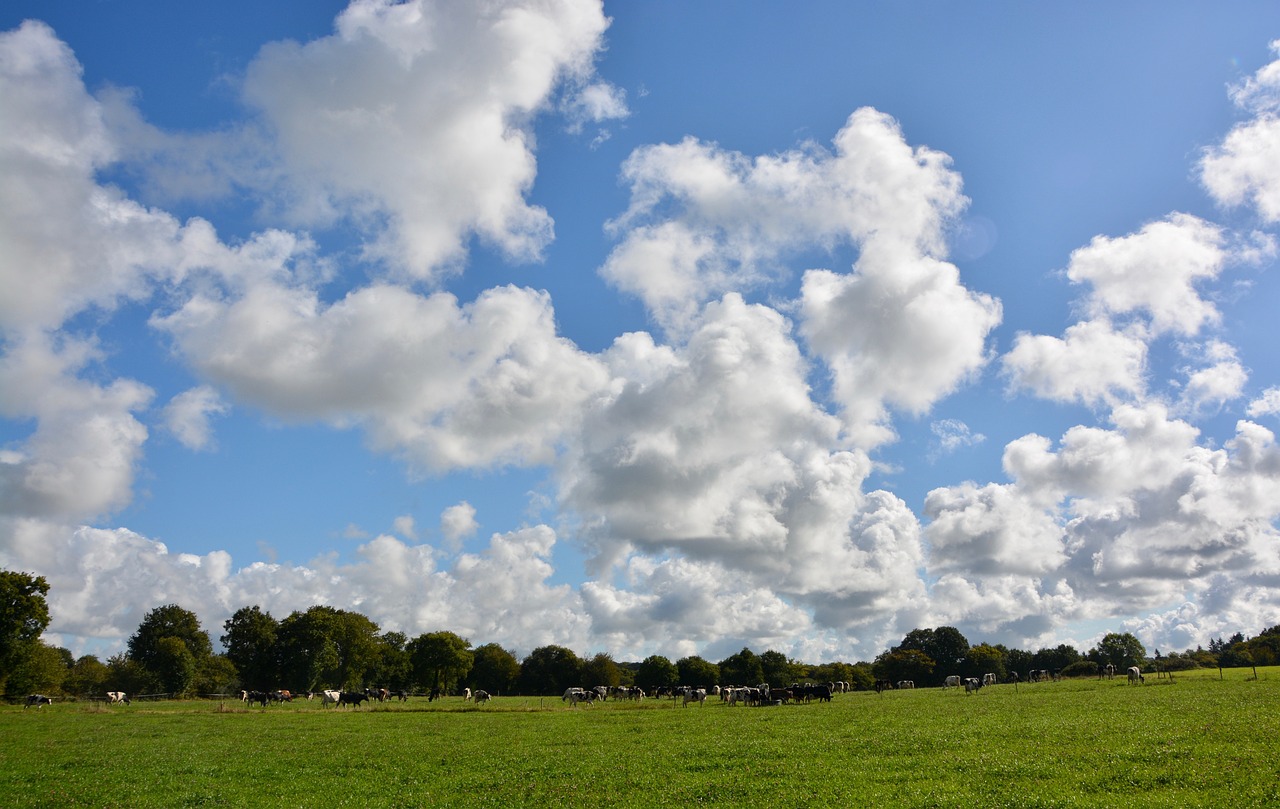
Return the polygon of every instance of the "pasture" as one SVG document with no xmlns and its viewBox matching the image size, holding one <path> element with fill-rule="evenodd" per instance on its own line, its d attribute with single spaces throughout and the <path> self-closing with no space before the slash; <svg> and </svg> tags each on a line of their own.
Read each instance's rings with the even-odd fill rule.
<svg viewBox="0 0 1280 809">
<path fill-rule="evenodd" d="M 480 708 L 455 698 L 338 709 L 305 702 L 246 709 L 238 701 L 135 703 L 130 707 L 59 702 L 40 709 L 0 707 L 0 805 L 8 807 L 127 806 L 380 806 L 805 806 L 1013 807 L 1280 806 L 1280 669 L 1259 670 L 1258 681 L 1238 669 L 1219 682 L 1216 671 L 1129 686 L 1122 679 L 993 686 L 969 696 L 956 688 L 838 695 L 832 703 L 730 709 L 713 697 L 702 707 L 655 700 L 566 708 L 558 698 L 501 697 Z"/>
</svg>

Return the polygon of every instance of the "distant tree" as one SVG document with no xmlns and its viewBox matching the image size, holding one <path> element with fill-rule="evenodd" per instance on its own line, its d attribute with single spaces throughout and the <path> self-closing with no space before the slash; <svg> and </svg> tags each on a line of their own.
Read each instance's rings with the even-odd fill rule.
<svg viewBox="0 0 1280 809">
<path fill-rule="evenodd" d="M 679 671 L 675 665 L 666 657 L 659 655 L 653 655 L 642 661 L 635 675 L 635 684 L 648 693 L 652 693 L 657 687 L 673 687 L 680 683 Z"/>
<path fill-rule="evenodd" d="M 680 683 L 684 685 L 708 687 L 719 684 L 720 674 L 719 667 L 699 656 L 690 656 L 678 660 L 676 664 Z"/>
<path fill-rule="evenodd" d="M 132 695 L 155 693 L 159 691 L 159 685 L 156 678 L 125 653 L 120 653 L 110 657 L 107 662 L 108 676 L 105 684 L 105 690 L 123 691 Z"/>
<path fill-rule="evenodd" d="M 489 643 L 476 648 L 473 653 L 473 665 L 468 680 L 470 687 L 483 689 L 494 694 L 504 694 L 514 692 L 520 673 L 520 664 L 516 657 L 510 652 L 496 643 Z"/>
<path fill-rule="evenodd" d="M 150 655 L 150 664 L 148 668 L 157 679 L 162 692 L 183 696 L 189 693 L 195 680 L 197 668 L 197 660 L 183 639 L 176 636 L 170 635 L 158 638 Z"/>
<path fill-rule="evenodd" d="M 774 650 L 768 650 L 761 654 L 759 658 L 764 680 L 772 685 L 789 685 L 798 681 L 803 675 L 797 670 L 803 668 L 787 658 L 785 654 Z"/>
<path fill-rule="evenodd" d="M 179 690 L 165 686 L 177 681 L 172 679 L 176 674 L 176 649 L 170 644 L 161 644 L 164 639 L 173 638 L 185 647 L 193 664 L 208 657 L 212 652 L 212 645 L 208 635 L 200 626 L 198 618 L 194 613 L 175 604 L 169 604 L 154 609 L 145 615 L 137 630 L 130 638 L 127 645 L 129 657 L 157 677 L 166 693 Z"/>
<path fill-rule="evenodd" d="M 46 599 L 49 589 L 48 583 L 42 576 L 0 569 L 0 692 L 4 691 L 6 682 L 13 671 L 27 656 L 35 651 L 38 640 L 50 621 Z"/>
<path fill-rule="evenodd" d="M 100 695 L 107 691 L 106 683 L 110 672 L 107 666 L 94 655 L 84 655 L 73 664 L 63 684 L 64 693 L 77 696 Z"/>
<path fill-rule="evenodd" d="M 1081 659 L 1080 653 L 1072 646 L 1068 644 L 1062 644 L 1056 647 L 1040 649 L 1033 657 L 1031 664 L 1031 668 L 1058 672 Z"/>
<path fill-rule="evenodd" d="M 195 677 L 191 688 L 194 693 L 201 695 L 229 695 L 240 689 L 240 675 L 235 665 L 227 656 L 215 654 L 197 663 Z"/>
<path fill-rule="evenodd" d="M 66 650 L 37 641 L 9 675 L 8 686 L 11 694 L 49 693 L 54 694 L 62 693 L 62 686 L 69 672 L 66 660 L 70 653 L 63 654 Z"/>
<path fill-rule="evenodd" d="M 402 633 L 393 631 L 384 633 L 379 638 L 379 651 L 376 661 L 368 675 L 372 683 L 395 690 L 407 689 L 416 682 L 411 656 L 407 649 L 408 637 Z"/>
<path fill-rule="evenodd" d="M 853 682 L 853 666 L 847 663 L 839 662 L 832 662 L 811 666 L 806 674 L 806 680 L 822 683 L 831 682 Z"/>
<path fill-rule="evenodd" d="M 339 648 L 333 637 L 333 609 L 324 607 L 313 607 L 304 612 L 294 612 L 281 621 L 277 633 L 277 647 L 280 685 L 292 690 L 307 691 L 319 690 L 321 686 L 331 688 L 354 688 L 357 684 L 346 682 L 339 677 Z"/>
<path fill-rule="evenodd" d="M 856 690 L 870 690 L 874 687 L 874 683 L 876 678 L 873 669 L 872 664 L 864 661 L 860 661 L 851 667 L 850 680 L 851 687 Z"/>
<path fill-rule="evenodd" d="M 595 655 L 583 663 L 582 682 L 589 687 L 601 685 L 608 687 L 615 687 L 621 684 L 622 678 L 621 670 L 610 654 L 602 652 Z"/>
<path fill-rule="evenodd" d="M 556 645 L 549 645 L 534 649 L 522 662 L 519 686 L 521 693 L 532 695 L 552 695 L 559 696 L 570 687 L 581 686 L 582 662 L 572 650 Z"/>
<path fill-rule="evenodd" d="M 1097 666 L 1093 661 L 1082 658 L 1061 669 L 1059 673 L 1064 677 L 1074 678 L 1083 677 L 1096 677 L 1098 672 Z"/>
<path fill-rule="evenodd" d="M 917 685 L 940 685 L 945 677 L 963 667 L 968 654 L 969 643 L 962 633 L 954 627 L 944 626 L 933 629 L 914 629 L 905 636 L 899 646 L 892 648 L 890 652 L 918 651 L 922 653 L 935 664 L 927 677 L 902 678 L 915 680 Z"/>
<path fill-rule="evenodd" d="M 234 664 L 244 687 L 253 690 L 270 690 L 278 687 L 279 673 L 279 651 L 277 647 L 278 621 L 255 605 L 237 610 L 224 624 L 224 633 L 220 639 L 228 659 Z"/>
<path fill-rule="evenodd" d="M 766 682 L 765 675 L 759 656 L 745 646 L 741 651 L 717 663 L 720 670 L 722 684 L 742 686 L 754 686 Z"/>
<path fill-rule="evenodd" d="M 872 669 L 877 679 L 892 680 L 890 681 L 910 680 L 919 685 L 933 682 L 936 663 L 927 654 L 915 649 L 883 652 L 872 664 Z"/>
<path fill-rule="evenodd" d="M 1119 670 L 1126 669 L 1131 666 L 1142 666 L 1145 662 L 1146 654 L 1145 649 L 1139 640 L 1130 633 L 1108 633 L 1101 640 L 1089 656 L 1093 660 L 1101 665 L 1112 664 Z"/>
<path fill-rule="evenodd" d="M 980 677 L 990 673 L 995 674 L 998 682 L 1004 682 L 1007 678 L 1007 671 L 1004 658 L 1004 654 L 999 648 L 986 644 L 978 644 L 969 648 L 966 659 L 967 666 L 960 672 L 963 676 L 975 676 Z"/>
<path fill-rule="evenodd" d="M 1031 664 L 1034 656 L 1031 652 L 1021 649 L 1004 649 L 1004 656 L 1006 671 L 1010 673 L 1016 673 L 1021 677 L 1025 677 L 1028 671 L 1036 667 Z"/>
<path fill-rule="evenodd" d="M 414 679 L 425 687 L 442 689 L 446 693 L 451 693 L 470 673 L 474 660 L 470 642 L 452 632 L 440 631 L 418 636 L 408 643 L 407 649 L 413 668 Z"/>
</svg>

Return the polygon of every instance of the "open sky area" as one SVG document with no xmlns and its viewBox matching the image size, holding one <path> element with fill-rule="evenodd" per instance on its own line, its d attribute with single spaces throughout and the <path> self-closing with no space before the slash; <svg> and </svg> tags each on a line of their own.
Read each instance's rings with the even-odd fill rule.
<svg viewBox="0 0 1280 809">
<path fill-rule="evenodd" d="M 45 575 L 51 585 L 49 641 L 80 654 L 118 652 L 149 610 L 171 602 L 196 612 L 215 641 L 232 612 L 256 604 L 279 619 L 317 603 L 355 611 L 408 636 L 444 629 L 523 654 L 548 643 L 623 660 L 775 650 L 806 662 L 870 660 L 915 627 L 957 626 L 969 640 L 1034 650 L 1129 631 L 1151 649 L 1180 650 L 1280 623 L 1280 266 L 1280 4 L 1268 2 L 593 2 L 589 0 L 190 2 L 11 0 L 0 6 L 0 567 Z"/>
</svg>

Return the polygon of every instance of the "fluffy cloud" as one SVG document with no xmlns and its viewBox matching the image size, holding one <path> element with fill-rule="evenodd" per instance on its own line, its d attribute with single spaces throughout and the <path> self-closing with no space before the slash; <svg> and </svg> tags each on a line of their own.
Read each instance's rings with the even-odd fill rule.
<svg viewBox="0 0 1280 809">
<path fill-rule="evenodd" d="M 1200 164 L 1201 179 L 1208 192 L 1222 205 L 1233 206 L 1251 202 L 1261 218 L 1268 223 L 1280 222 L 1280 120 L 1275 116 L 1280 110 L 1280 60 L 1265 66 L 1243 83 L 1232 90 L 1232 98 L 1241 108 L 1254 113 L 1253 118 L 1234 127 L 1221 144 L 1207 151 Z M 1280 39 L 1272 43 L 1272 50 L 1280 54 Z"/>
<path fill-rule="evenodd" d="M 459 5 L 428 1 L 356 0 L 337 18 L 335 35 L 303 44 L 278 42 L 264 47 L 247 72 L 243 95 L 260 113 L 278 147 L 283 209 L 296 222 L 322 226 L 345 216 L 370 233 L 367 254 L 414 278 L 435 279 L 464 260 L 466 241 L 473 233 L 517 259 L 537 259 L 552 236 L 552 219 L 545 210 L 524 201 L 537 172 L 528 120 L 549 103 L 560 82 L 571 77 L 577 85 L 606 88 L 601 82 L 587 82 L 607 24 L 599 1 L 509 2 Z M 612 105 L 590 107 L 595 116 L 623 114 L 614 95 Z M 597 89 L 590 98 L 609 96 Z"/>
<path fill-rule="evenodd" d="M 224 414 L 229 411 L 229 407 L 214 389 L 206 385 L 202 385 L 184 392 L 174 397 L 164 409 L 163 416 L 166 428 L 185 446 L 191 449 L 200 450 L 208 448 L 212 442 L 211 416 Z"/>
<path fill-rule="evenodd" d="M 1000 359 L 1012 390 L 1026 389 L 1043 398 L 1065 402 L 1076 401 L 1091 404 L 1137 398 L 1144 392 L 1148 334 L 1140 326 L 1118 331 L 1108 319 L 1082 321 L 1068 328 L 1062 338 L 1045 335 L 1018 334 L 1010 351 Z"/>
<path fill-rule="evenodd" d="M 357 290 L 331 305 L 324 305 L 312 289 L 261 282 L 238 297 L 197 295 L 171 314 L 153 319 L 155 325 L 173 335 L 186 358 L 206 377 L 229 389 L 236 397 L 291 420 L 322 420 L 340 426 L 363 425 L 375 448 L 402 454 L 417 467 L 436 470 L 503 463 L 536 463 L 549 461 L 562 434 L 576 422 L 578 410 L 608 382 L 599 362 L 556 335 L 553 311 L 547 294 L 509 287 L 487 290 L 473 303 L 462 305 L 449 293 L 422 296 L 396 286 L 377 285 Z"/>
</svg>

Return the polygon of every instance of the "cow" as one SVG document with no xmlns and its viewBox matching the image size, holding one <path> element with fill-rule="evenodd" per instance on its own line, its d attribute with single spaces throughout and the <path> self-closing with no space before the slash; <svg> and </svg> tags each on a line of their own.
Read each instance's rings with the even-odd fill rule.
<svg viewBox="0 0 1280 809">
<path fill-rule="evenodd" d="M 572 708 L 582 701 L 591 706 L 596 693 L 577 687 L 572 687 L 566 690 L 562 697 L 562 701 L 568 701 Z"/>
<path fill-rule="evenodd" d="M 683 704 L 685 708 L 691 702 L 696 702 L 700 705 L 705 705 L 707 693 L 705 688 L 686 688 L 683 698 Z"/>
<path fill-rule="evenodd" d="M 983 674 L 982 683 L 983 686 L 992 685 L 996 684 L 997 680 L 995 673 L 989 673 L 991 672 Z"/>
<path fill-rule="evenodd" d="M 339 701 L 341 696 L 341 692 L 336 690 L 324 690 L 322 693 L 322 707 L 332 704 L 336 705 Z"/>
<path fill-rule="evenodd" d="M 370 698 L 366 693 L 358 692 L 344 692 L 339 693 L 337 704 L 338 708 L 345 704 L 359 707 L 361 703 L 366 701 Z"/>
<path fill-rule="evenodd" d="M 243 693 L 242 700 L 250 704 L 258 703 L 262 707 L 266 707 L 271 698 L 271 694 L 267 692 L 257 691 L 247 691 Z"/>
<path fill-rule="evenodd" d="M 976 692 L 983 687 L 983 682 L 977 678 L 970 677 L 964 680 L 964 684 L 966 695 L 970 695 Z"/>
<path fill-rule="evenodd" d="M 387 701 L 390 696 L 389 690 L 384 688 L 366 688 L 365 693 L 370 700 L 375 700 L 381 703 Z"/>
<path fill-rule="evenodd" d="M 1110 680 L 1114 678 L 1116 669 L 1115 664 L 1107 663 L 1101 670 L 1104 679 Z"/>
<path fill-rule="evenodd" d="M 899 689 L 914 689 L 914 682 L 911 680 L 901 680 L 895 685 Z"/>
<path fill-rule="evenodd" d="M 477 689 L 473 695 L 473 702 L 478 705 L 480 704 L 487 703 L 491 698 L 490 694 L 486 691 L 482 689 Z"/>
<path fill-rule="evenodd" d="M 1132 666 L 1127 669 L 1128 679 L 1128 684 L 1143 684 L 1145 681 L 1138 666 Z"/>
<path fill-rule="evenodd" d="M 951 687 L 959 687 L 961 683 L 961 678 L 957 675 L 951 675 L 946 677 L 943 685 L 944 689 Z"/>
<path fill-rule="evenodd" d="M 24 709 L 34 706 L 40 708 L 47 705 L 51 705 L 52 701 L 50 697 L 39 694 L 32 694 L 27 697 L 25 702 Z"/>
<path fill-rule="evenodd" d="M 409 696 L 407 691 L 402 689 L 392 692 L 391 696 L 395 697 L 397 699 L 401 702 L 407 702 Z"/>
<path fill-rule="evenodd" d="M 470 701 L 472 698 L 472 690 L 468 687 L 464 687 L 462 696 L 464 701 Z"/>
<path fill-rule="evenodd" d="M 877 679 L 874 684 L 874 689 L 878 695 L 885 690 L 890 690 L 894 688 L 892 681 L 880 679 Z"/>
<path fill-rule="evenodd" d="M 126 693 L 121 691 L 113 691 L 109 692 L 106 692 L 109 704 L 115 704 L 122 703 L 127 705 L 131 703 L 130 699 Z"/>
</svg>

